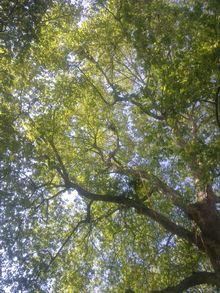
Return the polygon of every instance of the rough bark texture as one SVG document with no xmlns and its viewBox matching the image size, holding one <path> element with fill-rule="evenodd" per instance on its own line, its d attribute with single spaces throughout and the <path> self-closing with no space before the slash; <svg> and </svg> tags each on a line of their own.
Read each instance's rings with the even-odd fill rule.
<svg viewBox="0 0 220 293">
<path fill-rule="evenodd" d="M 204 250 L 209 258 L 215 272 L 219 278 L 219 285 L 220 283 L 220 217 L 216 209 L 216 204 L 217 200 L 215 195 L 211 188 L 212 187 L 208 187 L 206 192 L 207 194 L 205 198 L 201 202 L 197 202 L 197 203 L 190 206 L 190 216 L 193 221 L 197 224 L 200 229 L 201 233 L 201 238 L 204 248 Z"/>
</svg>

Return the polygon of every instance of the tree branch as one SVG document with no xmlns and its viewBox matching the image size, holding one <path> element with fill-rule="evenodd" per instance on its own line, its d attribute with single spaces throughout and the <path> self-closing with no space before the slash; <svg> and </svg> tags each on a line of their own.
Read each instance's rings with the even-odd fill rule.
<svg viewBox="0 0 220 293">
<path fill-rule="evenodd" d="M 111 105 L 112 104 L 107 101 L 105 99 L 100 91 L 97 87 L 83 70 L 78 66 L 77 67 L 77 68 L 85 77 L 89 83 L 98 94 L 102 101 L 107 105 Z"/>
<path fill-rule="evenodd" d="M 60 175 L 64 181 L 64 183 L 67 189 L 69 187 L 70 181 L 68 173 L 65 166 L 59 153 L 52 139 L 48 141 L 50 142 L 49 143 L 51 147 L 54 152 L 56 158 L 59 164 L 60 165 L 56 167 L 57 171 Z"/>
<path fill-rule="evenodd" d="M 196 245 L 199 249 L 203 251 L 204 249 L 201 239 L 197 237 L 191 232 L 183 227 L 172 222 L 167 217 L 148 207 L 140 201 L 120 196 L 114 196 L 97 194 L 90 192 L 86 190 L 82 187 L 75 183 L 70 182 L 70 186 L 77 191 L 79 195 L 88 199 L 95 201 L 107 202 L 112 203 L 120 204 L 130 208 L 134 208 L 140 214 L 145 215 L 155 221 L 159 224 L 166 230 L 171 233 L 176 235 L 192 244 Z"/>
<path fill-rule="evenodd" d="M 220 94 L 219 96 L 220 90 L 220 85 L 217 89 L 215 98 L 216 112 L 216 118 L 217 124 L 220 128 L 220 117 L 219 113 L 220 103 Z"/>
<path fill-rule="evenodd" d="M 90 223 L 91 219 L 91 208 L 93 201 L 89 201 L 91 202 L 87 205 L 87 211 L 86 218 L 78 222 L 76 225 L 68 235 L 65 239 L 64 241 L 56 253 L 51 259 L 49 263 L 46 268 L 45 272 L 48 271 L 52 264 L 57 258 L 60 254 L 64 247 L 69 242 L 71 238 L 81 225 L 86 223 Z"/>
<path fill-rule="evenodd" d="M 189 213 L 188 206 L 183 202 L 181 194 L 176 190 L 169 186 L 159 178 L 153 174 L 149 174 L 147 171 L 143 170 L 135 170 L 131 168 L 129 169 L 123 169 L 115 171 L 121 174 L 135 176 L 136 178 L 145 179 L 153 184 L 154 188 L 158 191 L 162 193 L 172 199 L 173 204 L 180 208 L 181 209 L 188 215 Z"/>
<path fill-rule="evenodd" d="M 130 208 L 135 208 L 137 213 L 145 215 L 155 221 L 159 224 L 166 230 L 171 233 L 176 235 L 192 244 L 196 245 L 199 249 L 203 251 L 204 249 L 201 239 L 188 230 L 183 227 L 176 224 L 171 221 L 165 216 L 151 209 L 144 204 L 140 200 L 136 200 L 132 199 L 122 196 L 118 195 L 112 196 L 108 195 L 98 194 L 88 191 L 76 183 L 70 181 L 67 171 L 61 158 L 53 142 L 50 142 L 51 146 L 55 153 L 57 159 L 60 164 L 61 172 L 58 171 L 63 179 L 67 189 L 72 188 L 76 190 L 81 197 L 84 197 L 93 201 L 99 201 L 120 204 Z M 179 198 L 179 194 L 174 190 L 170 188 L 162 182 L 159 178 L 150 176 L 144 171 L 128 170 L 134 175 L 142 176 L 142 178 L 153 179 L 157 182 L 164 192 L 169 194 L 175 199 L 180 206 L 181 203 L 184 209 L 184 207 Z"/>
<path fill-rule="evenodd" d="M 94 64 L 95 64 L 97 68 L 101 73 L 104 77 L 106 81 L 111 88 L 115 97 L 118 97 L 119 94 L 117 90 L 115 85 L 111 82 L 107 75 L 99 63 L 99 62 L 96 61 L 94 57 L 84 50 L 86 56 L 89 61 L 90 61 Z"/>
<path fill-rule="evenodd" d="M 51 259 L 45 270 L 45 274 L 46 273 L 57 258 L 60 254 L 64 247 L 70 240 L 73 235 L 78 229 L 82 224 L 88 223 L 88 219 L 86 219 L 88 218 L 84 219 L 77 223 L 77 225 L 76 225 L 65 239 L 64 241 L 56 253 Z"/>
<path fill-rule="evenodd" d="M 216 286 L 214 285 L 219 285 L 219 281 L 215 273 L 207 272 L 196 272 L 191 275 L 191 276 L 186 278 L 179 283 L 178 285 L 170 287 L 168 287 L 165 289 L 153 291 L 150 291 L 150 293 L 178 293 L 183 292 L 183 291 L 195 286 L 198 285 L 204 284 L 211 285 Z"/>
<path fill-rule="evenodd" d="M 165 120 L 165 116 L 162 114 L 160 115 L 153 113 L 150 111 L 140 103 L 136 100 L 134 98 L 130 99 L 128 97 L 124 100 L 130 101 L 133 105 L 135 105 L 140 108 L 141 111 L 151 117 L 155 119 L 160 121 L 164 121 Z"/>
</svg>

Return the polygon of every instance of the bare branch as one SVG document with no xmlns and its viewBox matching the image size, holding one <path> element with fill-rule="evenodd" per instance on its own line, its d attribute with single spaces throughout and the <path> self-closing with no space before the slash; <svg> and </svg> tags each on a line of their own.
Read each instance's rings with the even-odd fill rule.
<svg viewBox="0 0 220 293">
<path fill-rule="evenodd" d="M 116 96 L 117 97 L 119 93 L 118 92 L 116 89 L 116 86 L 112 83 L 103 69 L 99 63 L 99 62 L 96 61 L 92 55 L 91 55 L 87 52 L 85 52 L 87 59 L 92 62 L 92 63 L 96 65 L 97 68 L 101 73 L 104 77 L 106 81 L 111 88 L 113 92 L 114 96 Z"/>
<path fill-rule="evenodd" d="M 84 224 L 92 222 L 91 221 L 91 207 L 93 203 L 93 200 L 91 200 L 87 206 L 87 211 L 86 218 L 78 222 L 77 225 L 76 225 L 65 239 L 64 241 L 56 253 L 51 259 L 45 270 L 46 273 L 57 258 L 58 258 L 63 249 L 70 240 L 75 233 L 76 233 L 80 226 Z M 103 216 L 95 220 L 95 221 L 100 220 L 103 218 L 105 218 L 110 215 L 114 213 L 114 212 L 118 210 L 119 209 L 113 209 L 112 211 L 103 217 Z"/>
</svg>

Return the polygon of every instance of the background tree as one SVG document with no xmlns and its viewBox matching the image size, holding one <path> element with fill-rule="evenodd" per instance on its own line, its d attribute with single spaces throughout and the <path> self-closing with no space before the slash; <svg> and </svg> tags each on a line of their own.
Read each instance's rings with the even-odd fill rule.
<svg viewBox="0 0 220 293">
<path fill-rule="evenodd" d="M 21 61 L 17 58 L 10 64 L 7 76 L 13 71 L 13 83 L 2 93 L 2 141 L 7 143 L 2 144 L 1 206 L 2 236 L 2 286 L 8 286 L 13 293 L 19 290 L 46 292 L 124 292 L 128 291 L 147 292 L 217 292 L 220 278 L 219 186 L 220 164 L 220 145 L 218 121 L 219 57 L 219 15 L 220 7 L 218 1 L 91 1 L 81 12 L 81 19 L 77 6 L 53 4 L 41 19 L 37 39 L 33 39 Z M 14 120 L 12 102 L 18 114 Z M 5 99 L 10 91 L 11 104 Z"/>
</svg>

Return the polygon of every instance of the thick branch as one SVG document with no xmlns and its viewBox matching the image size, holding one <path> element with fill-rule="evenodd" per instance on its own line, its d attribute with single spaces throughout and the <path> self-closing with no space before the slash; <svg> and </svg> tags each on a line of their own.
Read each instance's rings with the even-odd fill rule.
<svg viewBox="0 0 220 293">
<path fill-rule="evenodd" d="M 169 220 L 168 218 L 161 214 L 149 208 L 140 201 L 120 196 L 113 196 L 97 194 L 88 191 L 83 188 L 77 184 L 71 182 L 69 186 L 77 191 L 80 196 L 87 198 L 94 201 L 98 201 L 107 202 L 125 205 L 127 207 L 134 208 L 139 213 L 147 216 L 161 225 L 165 229 L 169 232 L 176 235 L 181 238 L 195 245 L 200 249 L 203 250 L 203 246 L 201 240 L 197 237 L 191 232 L 181 226 L 178 225 Z"/>
<path fill-rule="evenodd" d="M 53 143 L 51 145 L 55 153 L 57 159 L 61 166 L 62 172 L 59 172 L 60 176 L 62 177 L 67 188 L 72 188 L 76 190 L 80 196 L 84 197 L 93 201 L 98 201 L 107 202 L 125 205 L 126 207 L 133 208 L 139 213 L 147 216 L 161 225 L 165 229 L 169 232 L 187 241 L 192 244 L 196 245 L 200 250 L 204 250 L 202 243 L 202 241 L 191 232 L 181 226 L 178 225 L 169 220 L 168 218 L 161 214 L 149 208 L 144 204 L 141 201 L 128 198 L 121 196 L 114 196 L 98 194 L 88 191 L 79 185 L 75 183 L 70 181 L 67 171 L 60 156 Z M 164 192 L 167 190 L 168 193 L 172 192 L 175 193 L 173 196 L 176 197 L 176 192 L 174 190 L 165 189 L 168 188 L 166 185 L 162 185 Z M 133 175 L 142 174 L 138 171 L 132 170 Z M 149 179 L 147 172 L 143 172 L 142 176 L 147 176 L 146 178 Z M 163 181 L 159 181 L 160 183 Z"/>
<path fill-rule="evenodd" d="M 211 285 L 216 286 L 214 285 L 219 285 L 219 281 L 215 273 L 207 272 L 196 272 L 191 275 L 191 276 L 186 278 L 179 283 L 178 285 L 170 287 L 166 287 L 168 288 L 162 290 L 152 291 L 149 293 L 177 293 L 184 292 L 184 290 L 186 290 L 197 285 L 208 284 L 206 285 Z"/>
<path fill-rule="evenodd" d="M 135 176 L 136 178 L 145 179 L 153 184 L 153 185 L 157 191 L 158 191 L 169 197 L 169 199 L 172 199 L 173 204 L 178 207 L 181 208 L 188 216 L 188 206 L 183 202 L 181 194 L 176 190 L 169 186 L 159 178 L 156 176 L 148 173 L 147 171 L 143 170 L 136 170 L 129 168 L 131 169 L 126 169 L 118 170 L 118 173 L 128 175 Z"/>
</svg>

